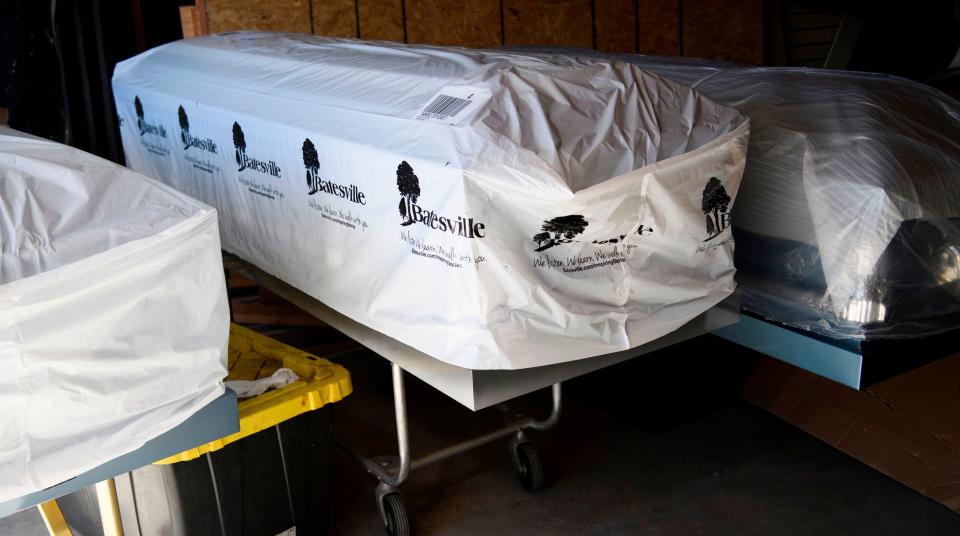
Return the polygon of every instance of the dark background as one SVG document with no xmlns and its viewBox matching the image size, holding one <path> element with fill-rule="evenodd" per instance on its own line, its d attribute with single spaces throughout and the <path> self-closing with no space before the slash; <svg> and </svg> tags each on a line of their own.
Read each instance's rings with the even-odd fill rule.
<svg viewBox="0 0 960 536">
<path fill-rule="evenodd" d="M 0 106 L 9 110 L 8 124 L 13 128 L 71 145 L 121 163 L 122 157 L 110 81 L 116 63 L 150 48 L 182 37 L 179 14 L 179 1 L 164 0 L 136 1 L 84 0 L 64 1 L 34 0 L 1 0 L 0 5 Z"/>
</svg>

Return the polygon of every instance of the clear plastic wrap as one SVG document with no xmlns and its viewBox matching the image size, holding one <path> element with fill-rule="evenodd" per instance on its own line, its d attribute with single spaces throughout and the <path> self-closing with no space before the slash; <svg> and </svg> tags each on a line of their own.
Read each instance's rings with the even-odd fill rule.
<svg viewBox="0 0 960 536">
<path fill-rule="evenodd" d="M 960 326 L 960 102 L 922 84 L 887 75 L 803 68 L 752 67 L 696 60 L 635 55 L 604 55 L 583 50 L 565 51 L 569 54 L 599 56 L 629 62 L 700 90 L 704 94 L 733 107 L 751 119 L 751 138 L 742 185 L 732 218 L 736 245 L 737 278 L 744 289 L 743 307 L 765 318 L 838 339 L 895 338 L 931 335 Z"/>
</svg>

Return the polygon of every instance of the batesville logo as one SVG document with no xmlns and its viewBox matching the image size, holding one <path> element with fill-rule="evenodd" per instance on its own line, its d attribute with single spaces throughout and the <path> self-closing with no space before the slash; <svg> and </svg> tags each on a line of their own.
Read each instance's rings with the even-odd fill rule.
<svg viewBox="0 0 960 536">
<path fill-rule="evenodd" d="M 139 96 L 135 96 L 134 102 L 135 110 L 137 117 L 137 127 L 140 135 L 149 134 L 165 138 L 167 137 L 165 128 L 162 125 L 149 123 L 145 118 L 144 108 Z"/>
<path fill-rule="evenodd" d="M 178 117 L 181 133 L 181 140 L 184 146 L 183 149 L 187 150 L 192 147 L 202 151 L 209 152 L 213 154 L 217 154 L 217 144 L 210 138 L 203 139 L 194 137 L 190 133 L 189 119 L 183 106 L 178 106 Z"/>
<path fill-rule="evenodd" d="M 259 160 L 251 156 L 246 153 L 247 146 L 242 128 L 237 122 L 234 122 L 232 131 L 233 135 L 233 141 L 235 148 L 235 158 L 238 165 L 238 171 L 249 169 L 281 179 L 281 169 L 274 160 L 265 161 Z"/>
<path fill-rule="evenodd" d="M 708 181 L 702 193 L 701 208 L 705 216 L 705 225 L 708 236 L 703 242 L 711 241 L 730 227 L 730 218 L 729 207 L 731 200 L 720 180 L 715 177 L 711 177 Z"/>
<path fill-rule="evenodd" d="M 486 225 L 466 216 L 457 216 L 455 219 L 421 207 L 416 203 L 421 195 L 419 180 L 408 162 L 402 160 L 397 169 L 397 184 L 401 197 L 398 208 L 402 219 L 401 226 L 408 226 L 417 223 L 421 223 L 429 228 L 468 238 L 484 238 Z"/>
<path fill-rule="evenodd" d="M 322 178 L 319 173 L 320 161 L 315 145 L 308 137 L 302 144 L 303 161 L 306 172 L 306 182 L 309 189 L 308 195 L 313 195 L 319 192 L 342 198 L 361 205 L 366 205 L 365 193 L 360 190 L 357 186 L 352 184 L 347 186 Z"/>
</svg>

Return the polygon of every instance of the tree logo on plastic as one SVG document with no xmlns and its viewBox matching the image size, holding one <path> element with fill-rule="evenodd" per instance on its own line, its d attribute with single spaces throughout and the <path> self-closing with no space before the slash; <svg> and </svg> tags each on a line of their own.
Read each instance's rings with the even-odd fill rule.
<svg viewBox="0 0 960 536">
<path fill-rule="evenodd" d="M 322 178 L 319 171 L 320 165 L 318 153 L 314 143 L 307 137 L 302 144 L 303 163 L 306 171 L 306 184 L 308 188 L 308 195 L 313 195 L 320 192 L 342 198 L 357 204 L 366 205 L 365 194 L 357 186 L 352 184 L 347 186 Z"/>
<path fill-rule="evenodd" d="M 137 126 L 140 136 L 147 134 L 155 135 L 166 139 L 166 130 L 162 125 L 149 123 L 145 118 L 144 108 L 139 96 L 135 96 L 134 102 L 135 112 L 137 116 Z"/>
<path fill-rule="evenodd" d="M 534 250 L 540 252 L 559 245 L 574 242 L 584 242 L 576 238 L 584 232 L 590 223 L 581 215 L 566 215 L 543 221 L 540 232 L 531 237 L 538 247 Z M 615 245 L 623 242 L 628 234 L 621 234 L 610 238 L 593 240 L 588 243 L 598 245 Z M 653 234 L 653 229 L 642 223 L 632 234 L 647 236 Z"/>
<path fill-rule="evenodd" d="M 215 142 L 211 139 L 202 139 L 194 137 L 190 133 L 189 119 L 183 106 L 178 106 L 178 117 L 181 133 L 180 137 L 185 151 L 192 147 L 202 151 L 206 151 L 217 155 L 217 147 Z"/>
<path fill-rule="evenodd" d="M 319 173 L 319 166 L 320 166 L 318 153 L 315 146 L 309 138 L 303 141 L 302 150 L 303 161 L 306 171 L 306 182 L 309 189 L 308 195 L 312 195 L 320 191 L 317 184 Z"/>
<path fill-rule="evenodd" d="M 417 204 L 421 194 L 420 181 L 409 162 L 403 161 L 398 166 L 396 173 L 396 182 L 401 197 L 398 208 L 402 221 L 400 226 L 407 226 L 417 223 L 421 223 L 432 229 L 468 238 L 485 238 L 485 225 L 465 215 L 454 218 L 443 216 L 434 211 L 423 208 Z"/>
<path fill-rule="evenodd" d="M 731 200 L 724 187 L 718 178 L 712 176 L 707 183 L 703 191 L 702 196 L 701 208 L 705 216 L 705 224 L 708 236 L 703 242 L 710 241 L 718 236 L 730 226 L 730 220 L 729 207 Z"/>
<path fill-rule="evenodd" d="M 188 140 L 189 132 L 189 120 L 185 110 L 182 105 L 178 107 L 178 118 L 179 124 L 181 128 L 181 140 L 183 141 L 185 151 L 189 146 Z"/>
<path fill-rule="evenodd" d="M 245 159 L 246 143 L 243 131 L 240 125 L 235 121 L 232 128 L 233 142 L 235 149 L 236 160 L 239 167 L 238 171 L 245 169 Z"/>
<path fill-rule="evenodd" d="M 538 247 L 535 251 L 542 251 L 564 243 L 572 242 L 575 237 L 583 233 L 589 224 L 582 215 L 568 215 L 552 218 L 554 219 L 544 221 L 541 228 L 541 232 L 533 236 L 533 240 L 537 243 Z"/>
<path fill-rule="evenodd" d="M 141 136 L 143 132 L 142 126 L 144 118 L 144 110 L 141 102 L 139 96 L 135 96 L 134 102 L 135 110 L 138 119 L 137 124 L 138 124 L 138 128 L 141 132 Z"/>
<path fill-rule="evenodd" d="M 274 160 L 270 160 L 266 161 L 258 159 L 247 154 L 247 145 L 244 133 L 238 122 L 234 122 L 232 130 L 233 138 L 233 143 L 235 147 L 235 158 L 238 165 L 238 172 L 248 169 L 279 178 L 281 178 L 281 170 Z"/>
<path fill-rule="evenodd" d="M 415 204 L 421 193 L 419 184 L 419 180 L 412 168 L 406 161 L 402 161 L 397 170 L 397 184 L 401 197 L 399 205 L 399 211 L 403 221 L 400 225 L 407 226 L 415 223 L 410 206 Z"/>
</svg>

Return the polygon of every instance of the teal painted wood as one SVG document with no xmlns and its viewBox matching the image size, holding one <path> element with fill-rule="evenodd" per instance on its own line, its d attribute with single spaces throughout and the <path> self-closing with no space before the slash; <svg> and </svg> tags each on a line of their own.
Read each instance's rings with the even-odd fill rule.
<svg viewBox="0 0 960 536">
<path fill-rule="evenodd" d="M 54 499 L 178 453 L 239 431 L 238 405 L 236 397 L 232 390 L 227 389 L 225 393 L 198 411 L 178 426 L 146 443 L 143 447 L 107 462 L 74 478 L 41 491 L 20 497 L 0 504 L 0 518 L 4 517 L 20 510 Z"/>
<path fill-rule="evenodd" d="M 856 389 L 860 389 L 863 358 L 860 354 L 828 343 L 807 335 L 746 315 L 741 315 L 739 323 L 713 331 L 715 335 L 840 383 Z"/>
</svg>

